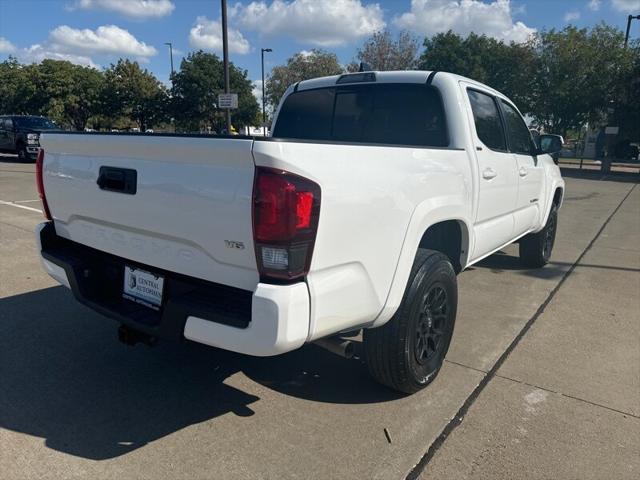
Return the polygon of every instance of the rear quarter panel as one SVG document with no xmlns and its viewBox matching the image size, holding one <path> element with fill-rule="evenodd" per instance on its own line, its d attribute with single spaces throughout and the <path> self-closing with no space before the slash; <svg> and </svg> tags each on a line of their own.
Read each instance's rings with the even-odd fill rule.
<svg viewBox="0 0 640 480">
<path fill-rule="evenodd" d="M 313 180 L 320 185 L 322 197 L 318 232 L 310 271 L 307 281 L 311 299 L 310 340 L 361 326 L 371 325 L 385 307 L 402 249 L 407 248 L 412 259 L 424 229 L 441 218 L 466 218 L 470 215 L 472 188 L 468 154 L 462 149 L 428 149 L 407 147 L 272 141 L 255 141 L 253 153 L 256 165 L 286 170 Z"/>
</svg>

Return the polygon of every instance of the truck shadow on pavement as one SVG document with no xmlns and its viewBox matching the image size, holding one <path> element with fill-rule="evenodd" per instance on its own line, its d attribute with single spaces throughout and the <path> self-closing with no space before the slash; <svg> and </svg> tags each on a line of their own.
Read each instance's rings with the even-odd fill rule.
<svg viewBox="0 0 640 480">
<path fill-rule="evenodd" d="M 522 265 L 518 256 L 509 255 L 501 250 L 474 265 L 475 268 L 481 268 L 488 269 L 494 273 L 502 273 L 506 271 L 512 271 L 526 276 L 544 279 L 552 279 L 561 277 L 566 273 L 567 267 L 562 264 L 554 264 L 553 261 L 542 268 L 538 269 L 530 269 Z"/>
<path fill-rule="evenodd" d="M 53 287 L 0 299 L 0 428 L 44 438 L 48 448 L 87 459 L 102 460 L 120 456 L 188 426 L 233 413 L 240 430 L 245 417 L 254 415 L 251 405 L 260 400 L 259 393 L 267 388 L 283 394 L 321 402 L 350 403 L 371 403 L 396 399 L 400 396 L 376 384 L 369 378 L 360 362 L 344 360 L 313 345 L 276 358 L 253 358 L 202 346 L 194 343 L 161 342 L 153 349 L 143 346 L 127 347 L 116 340 L 116 322 L 98 315 L 77 303 L 64 287 Z M 245 385 L 251 394 L 224 382 L 239 371 L 257 383 L 236 376 L 231 383 Z M 225 428 L 225 436 L 236 430 Z"/>
<path fill-rule="evenodd" d="M 521 265 L 519 257 L 510 255 L 500 251 L 474 265 L 472 268 L 484 268 L 489 269 L 494 273 L 501 273 L 505 271 L 514 271 L 520 274 L 543 279 L 549 279 L 558 278 L 564 275 L 573 264 L 568 262 L 553 261 L 553 256 L 549 263 L 542 268 L 538 269 L 529 269 Z M 640 269 L 629 267 L 623 267 L 608 265 L 601 265 L 585 263 L 580 263 L 580 268 L 591 268 L 598 269 L 639 272 Z"/>
</svg>

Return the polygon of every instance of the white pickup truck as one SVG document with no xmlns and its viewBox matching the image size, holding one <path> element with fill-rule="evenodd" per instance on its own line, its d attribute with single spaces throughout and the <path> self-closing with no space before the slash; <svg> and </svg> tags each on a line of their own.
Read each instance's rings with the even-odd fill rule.
<svg viewBox="0 0 640 480">
<path fill-rule="evenodd" d="M 521 259 L 527 267 L 543 267 L 551 253 L 565 184 L 550 154 L 561 149 L 557 137 L 543 135 L 534 142 L 518 110 L 503 94 L 469 79 L 443 72 L 406 71 L 353 73 L 304 81 L 289 87 L 275 113 L 272 138 L 177 135 L 44 133 L 41 138 L 43 149 L 37 161 L 37 182 L 47 221 L 37 227 L 37 240 L 46 272 L 71 290 L 78 301 L 119 322 L 121 340 L 151 343 L 157 338 L 185 339 L 253 356 L 277 355 L 316 341 L 335 350 L 345 347 L 338 336 L 363 331 L 363 352 L 371 374 L 381 383 L 404 392 L 415 392 L 429 383 L 438 373 L 452 337 L 457 307 L 456 273 L 507 245 L 518 240 Z"/>
</svg>

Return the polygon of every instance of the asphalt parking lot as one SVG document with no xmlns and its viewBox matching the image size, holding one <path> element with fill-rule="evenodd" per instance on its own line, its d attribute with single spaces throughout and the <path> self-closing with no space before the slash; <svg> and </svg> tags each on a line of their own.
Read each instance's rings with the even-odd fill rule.
<svg viewBox="0 0 640 480">
<path fill-rule="evenodd" d="M 430 388 L 404 398 L 371 381 L 361 360 L 345 360 L 312 345 L 276 358 L 250 358 L 189 343 L 128 347 L 117 342 L 115 323 L 78 304 L 67 290 L 55 284 L 41 269 L 34 245 L 33 228 L 42 221 L 31 164 L 17 164 L 13 157 L 1 156 L 0 165 L 0 478 L 16 478 L 375 478 L 508 478 L 640 478 L 640 193 L 636 177 L 569 176 L 552 263 L 540 271 L 521 268 L 513 245 L 459 275 L 460 303 L 454 339 L 443 370 Z"/>
</svg>

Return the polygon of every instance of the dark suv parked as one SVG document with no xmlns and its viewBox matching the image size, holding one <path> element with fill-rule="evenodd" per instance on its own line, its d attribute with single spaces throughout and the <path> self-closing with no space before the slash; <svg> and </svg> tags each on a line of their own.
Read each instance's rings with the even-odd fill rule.
<svg viewBox="0 0 640 480">
<path fill-rule="evenodd" d="M 18 153 L 19 160 L 36 159 L 39 148 L 39 137 L 41 132 L 48 130 L 56 130 L 60 128 L 52 121 L 44 117 L 36 116 L 8 115 L 6 116 L 0 116 L 0 152 Z"/>
</svg>

